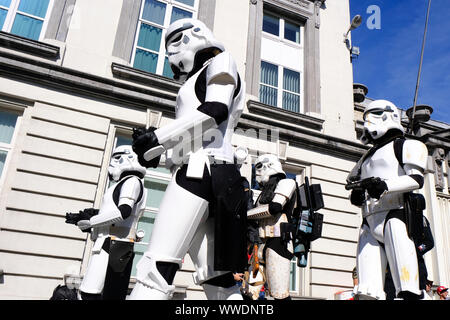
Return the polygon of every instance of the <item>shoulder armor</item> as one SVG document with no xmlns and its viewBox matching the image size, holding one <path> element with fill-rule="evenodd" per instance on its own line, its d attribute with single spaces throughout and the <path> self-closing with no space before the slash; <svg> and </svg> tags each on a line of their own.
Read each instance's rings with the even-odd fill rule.
<svg viewBox="0 0 450 320">
<path fill-rule="evenodd" d="M 121 181 L 122 182 L 120 188 L 116 189 L 118 193 L 118 202 L 120 202 L 119 198 L 120 199 L 126 198 L 128 199 L 132 199 L 136 202 L 140 201 L 141 197 L 142 199 L 143 189 L 144 189 L 142 180 L 136 176 L 127 176 L 117 184 L 119 185 Z"/>
<path fill-rule="evenodd" d="M 236 64 L 234 60 L 229 53 L 225 51 L 215 56 L 207 68 L 206 80 L 208 85 L 213 82 L 217 82 L 221 84 L 232 84 L 237 86 L 238 78 L 237 68 Z"/>
<path fill-rule="evenodd" d="M 294 192 L 296 187 L 296 183 L 295 180 L 291 179 L 283 179 L 279 181 L 276 188 L 275 189 L 274 193 L 282 195 L 287 198 L 291 198 Z"/>
<path fill-rule="evenodd" d="M 426 145 L 420 141 L 410 139 L 412 140 L 405 140 L 404 145 L 403 143 L 402 162 L 405 164 L 409 164 L 417 166 L 425 170 L 427 164 L 428 152 Z"/>
</svg>

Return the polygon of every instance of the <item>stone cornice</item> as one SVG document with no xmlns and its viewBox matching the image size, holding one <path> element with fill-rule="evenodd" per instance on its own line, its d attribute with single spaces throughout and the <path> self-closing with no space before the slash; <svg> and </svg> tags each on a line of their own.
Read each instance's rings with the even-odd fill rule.
<svg viewBox="0 0 450 320">
<path fill-rule="evenodd" d="M 16 50 L 26 53 L 46 58 L 55 59 L 59 58 L 60 48 L 46 43 L 25 38 L 5 32 L 0 31 L 0 47 Z"/>
<path fill-rule="evenodd" d="M 85 94 L 107 102 L 119 103 L 145 109 L 151 106 L 155 109 L 171 116 L 174 116 L 176 94 L 172 92 L 163 92 L 150 87 L 144 87 L 101 77 L 71 69 L 21 56 L 14 55 L 9 53 L 0 52 L 0 75 L 7 78 L 16 79 L 37 85 L 41 85 L 78 94 Z"/>
<path fill-rule="evenodd" d="M 323 134 L 317 131 L 305 128 L 305 122 L 301 122 L 293 121 L 293 118 L 285 117 L 285 114 L 278 109 L 279 114 L 274 117 L 274 110 L 270 110 L 268 114 L 252 113 L 256 110 L 249 107 L 250 113 L 243 113 L 239 122 L 239 127 L 245 130 L 250 129 L 260 130 L 258 129 L 278 130 L 280 139 L 289 142 L 289 146 L 295 146 L 335 156 L 352 161 L 356 161 L 364 154 L 368 147 L 360 143 L 356 143 L 351 141 Z M 259 105 L 259 112 L 263 106 L 268 107 L 264 105 L 250 100 L 247 105 Z M 302 120 L 309 118 L 315 121 L 320 120 L 304 115 L 298 115 Z"/>
<path fill-rule="evenodd" d="M 324 120 L 304 114 L 290 111 L 275 107 L 267 105 L 257 101 L 249 100 L 247 103 L 248 108 L 251 113 L 267 116 L 273 119 L 295 123 L 308 128 L 319 130 L 321 130 L 323 126 Z"/>
</svg>

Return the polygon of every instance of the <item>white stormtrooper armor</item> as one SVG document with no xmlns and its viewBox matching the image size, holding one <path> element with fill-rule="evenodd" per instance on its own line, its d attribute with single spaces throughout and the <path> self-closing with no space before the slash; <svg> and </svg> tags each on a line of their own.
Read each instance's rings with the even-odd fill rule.
<svg viewBox="0 0 450 320">
<path fill-rule="evenodd" d="M 120 259 L 124 260 L 124 256 L 111 256 L 110 251 L 114 244 L 116 248 L 127 247 L 125 251 L 120 251 L 126 256 L 128 263 L 127 272 L 131 271 L 133 242 L 137 240 L 136 235 L 137 223 L 145 208 L 146 200 L 146 190 L 143 185 L 143 181 L 146 171 L 138 162 L 135 154 L 130 146 L 118 146 L 113 152 L 108 170 L 111 179 L 115 182 L 104 194 L 99 213 L 88 220 L 80 220 L 77 225 L 81 229 L 93 228 L 91 238 L 95 241 L 93 246 L 89 264 L 79 290 L 84 294 L 95 295 L 103 294 L 104 299 L 114 299 L 116 293 L 112 291 L 117 290 L 125 291 L 123 298 L 128 286 L 129 275 L 124 277 L 123 284 L 127 288 L 117 288 L 117 283 L 105 283 L 109 273 L 121 269 L 116 260 Z"/>
<path fill-rule="evenodd" d="M 354 176 L 358 176 L 360 180 L 372 177 L 379 177 L 382 181 L 371 187 L 364 193 L 358 195 L 353 191 L 351 197 L 355 199 L 361 196 L 360 200 L 353 200 L 352 203 L 362 207 L 363 224 L 360 231 L 357 255 L 358 285 L 355 292 L 360 299 L 385 299 L 384 282 L 386 265 L 388 261 L 396 291 L 396 295 L 406 298 L 422 294 L 419 289 L 417 260 L 414 242 L 408 236 L 406 225 L 402 218 L 404 214 L 405 194 L 422 187 L 423 183 L 423 172 L 426 166 L 428 152 L 426 146 L 422 142 L 415 140 L 402 140 L 405 142 L 397 143 L 404 137 L 397 108 L 390 102 L 383 100 L 378 100 L 371 103 L 364 112 L 365 125 L 365 132 L 362 141 L 366 143 L 371 142 L 375 145 L 359 162 L 351 172 L 349 180 Z"/>
<path fill-rule="evenodd" d="M 256 202 L 256 208 L 251 210 L 257 211 L 263 206 L 267 206 L 268 210 L 269 216 L 258 220 L 259 230 L 259 235 L 262 240 L 265 254 L 263 260 L 265 264 L 264 269 L 270 295 L 276 299 L 285 299 L 289 297 L 290 262 L 293 256 L 293 248 L 292 241 L 285 242 L 281 240 L 281 223 L 288 223 L 288 216 L 292 213 L 296 200 L 295 194 L 296 184 L 293 179 L 287 179 L 280 162 L 276 156 L 269 154 L 264 154 L 257 158 L 255 166 L 256 180 L 262 187 L 262 192 Z M 273 191 L 270 200 L 265 197 L 266 190 Z"/>
<path fill-rule="evenodd" d="M 215 200 L 219 194 L 218 179 L 225 187 L 229 182 L 231 189 L 244 194 L 242 184 L 236 188 L 233 181 L 240 182 L 240 174 L 234 162 L 234 154 L 231 142 L 231 137 L 243 109 L 244 85 L 241 81 L 234 61 L 203 23 L 194 19 L 180 19 L 168 27 L 166 38 L 166 46 L 170 63 L 176 78 L 186 81 L 180 89 L 177 97 L 176 114 L 175 120 L 165 126 L 134 138 L 133 148 L 138 155 L 143 155 L 139 162 L 144 164 L 161 153 L 173 149 L 171 163 L 179 166 L 166 190 L 157 215 L 148 248 L 137 265 L 137 281 L 129 299 L 147 300 L 168 299 L 172 297 L 174 289 L 172 282 L 176 272 L 181 266 L 185 254 L 189 253 L 195 267 L 194 282 L 203 286 L 207 299 L 241 299 L 239 288 L 235 286 L 230 267 L 219 264 L 217 224 L 221 217 L 220 212 L 215 211 Z M 179 137 L 183 137 L 183 145 L 190 145 L 194 141 L 194 149 L 183 150 L 179 155 L 178 145 Z M 245 231 L 243 231 L 243 261 L 246 265 L 245 246 Z M 245 221 L 245 216 L 238 221 Z M 195 145 L 199 138 L 201 142 Z"/>
</svg>

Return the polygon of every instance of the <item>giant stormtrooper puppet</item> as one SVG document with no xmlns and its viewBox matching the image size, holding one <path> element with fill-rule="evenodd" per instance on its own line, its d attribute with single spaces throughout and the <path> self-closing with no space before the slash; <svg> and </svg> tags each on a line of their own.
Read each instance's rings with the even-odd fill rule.
<svg viewBox="0 0 450 320">
<path fill-rule="evenodd" d="M 83 231 L 91 230 L 91 237 L 94 242 L 88 266 L 79 290 L 80 295 L 82 300 L 103 299 L 120 299 L 125 300 L 128 288 L 134 254 L 133 250 L 134 242 L 140 239 L 136 233 L 138 221 L 144 211 L 146 202 L 146 190 L 143 184 L 146 169 L 138 163 L 137 158 L 130 145 L 115 148 L 111 158 L 108 170 L 110 179 L 114 182 L 105 192 L 98 214 L 90 215 L 87 210 L 81 212 L 77 225 Z"/>
<path fill-rule="evenodd" d="M 246 216 L 245 194 L 240 173 L 234 161 L 231 137 L 243 109 L 244 88 L 238 73 L 234 60 L 203 23 L 194 19 L 181 19 L 170 25 L 166 32 L 165 41 L 169 61 L 174 74 L 174 78 L 184 82 L 178 93 L 176 104 L 176 117 L 174 121 L 158 129 L 136 129 L 134 136 L 133 148 L 138 155 L 140 163 L 146 167 L 156 167 L 159 162 L 159 154 L 173 150 L 173 156 L 165 161 L 177 164 L 182 160 L 166 190 L 157 215 L 148 248 L 137 265 L 137 281 L 129 299 L 171 299 L 174 291 L 173 279 L 186 253 L 189 253 L 195 267 L 194 282 L 202 286 L 208 299 L 242 299 L 231 272 L 241 272 L 246 267 L 246 242 L 245 238 Z M 194 149 L 177 149 L 180 145 L 191 146 L 191 141 Z"/>
<path fill-rule="evenodd" d="M 395 105 L 385 100 L 377 100 L 370 103 L 364 111 L 364 130 L 361 141 L 366 144 L 370 143 L 374 146 L 361 158 L 348 177 L 346 182 L 366 181 L 366 185 L 362 188 L 352 190 L 350 197 L 352 204 L 362 207 L 363 222 L 360 231 L 357 253 L 357 266 L 359 285 L 355 288 L 356 297 L 360 299 L 385 299 L 384 282 L 386 262 L 388 262 L 395 287 L 397 297 L 403 299 L 419 299 L 421 295 L 419 288 L 418 266 L 415 247 L 412 237 L 408 232 L 411 228 L 412 221 L 408 217 L 406 208 L 410 206 L 406 199 L 413 191 L 421 188 L 424 182 L 423 173 L 427 163 L 427 147 L 421 141 L 404 139 L 404 130 L 401 124 L 399 112 Z"/>
<path fill-rule="evenodd" d="M 291 222 L 292 213 L 296 204 L 296 191 L 297 185 L 294 179 L 287 179 L 280 162 L 276 156 L 271 154 L 264 154 L 257 158 L 255 166 L 256 179 L 258 183 L 262 188 L 261 192 L 256 201 L 255 208 L 248 212 L 250 220 L 254 217 L 253 213 L 255 213 L 259 228 L 259 236 L 263 243 L 259 249 L 261 259 L 264 264 L 264 270 L 270 295 L 276 299 L 289 299 L 290 262 L 294 256 L 293 251 L 293 245 L 289 236 L 283 236 L 283 229 L 280 224 Z"/>
</svg>

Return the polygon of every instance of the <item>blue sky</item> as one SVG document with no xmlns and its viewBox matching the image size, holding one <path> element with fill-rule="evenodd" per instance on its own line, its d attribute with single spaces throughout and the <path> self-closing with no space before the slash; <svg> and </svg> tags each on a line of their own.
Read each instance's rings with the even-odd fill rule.
<svg viewBox="0 0 450 320">
<path fill-rule="evenodd" d="M 363 22 L 360 27 L 352 31 L 352 45 L 360 48 L 360 56 L 353 61 L 354 82 L 366 85 L 369 91 L 368 96 L 375 99 L 388 99 L 402 109 L 407 109 L 413 105 L 415 91 L 420 59 L 420 55 L 425 24 L 428 0 L 350 0 L 350 9 L 351 17 L 359 14 L 363 17 Z M 433 107 L 432 119 L 445 122 L 450 124 L 450 0 L 432 0 L 418 97 L 417 104 L 425 104 Z M 370 29 L 369 26 L 376 26 L 373 13 L 366 10 L 373 4 L 379 7 L 380 16 L 379 25 L 380 29 Z"/>
</svg>

